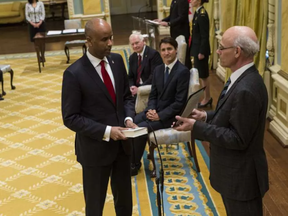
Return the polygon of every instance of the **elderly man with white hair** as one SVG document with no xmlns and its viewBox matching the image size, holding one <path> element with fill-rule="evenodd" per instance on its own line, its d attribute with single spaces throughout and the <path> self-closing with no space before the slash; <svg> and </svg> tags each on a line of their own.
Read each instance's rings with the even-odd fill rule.
<svg viewBox="0 0 288 216">
<path fill-rule="evenodd" d="M 128 75 L 129 79 L 130 90 L 133 96 L 137 94 L 138 87 L 142 85 L 150 85 L 152 82 L 152 78 L 153 72 L 155 67 L 162 64 L 162 59 L 160 55 L 157 51 L 150 47 L 146 45 L 143 36 L 140 32 L 133 32 L 129 38 L 129 42 L 134 52 L 129 59 L 129 71 Z"/>
<path fill-rule="evenodd" d="M 262 204 L 262 198 L 269 188 L 268 177 L 268 167 L 263 144 L 268 98 L 267 91 L 262 78 L 253 62 L 253 57 L 259 50 L 259 46 L 256 34 L 251 28 L 243 26 L 235 26 L 228 29 L 224 34 L 218 48 L 217 52 L 219 56 L 221 65 L 231 69 L 232 73 L 219 96 L 218 103 L 215 110 L 206 112 L 194 109 L 191 114 L 191 118 L 182 118 L 176 115 L 176 119 L 182 123 L 175 129 L 182 131 L 191 130 L 191 132 L 196 139 L 203 140 L 210 142 L 210 181 L 213 188 L 221 194 L 228 216 L 236 216 L 240 215 L 251 216 L 258 216 L 263 215 Z"/>
</svg>

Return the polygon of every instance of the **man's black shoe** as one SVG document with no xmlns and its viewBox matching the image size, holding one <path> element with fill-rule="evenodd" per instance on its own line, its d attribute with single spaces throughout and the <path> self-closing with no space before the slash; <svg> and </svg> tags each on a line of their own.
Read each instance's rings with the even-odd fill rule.
<svg viewBox="0 0 288 216">
<path fill-rule="evenodd" d="M 131 167 L 131 176 L 135 176 L 138 175 L 138 169 L 135 167 Z"/>
<path fill-rule="evenodd" d="M 134 164 L 132 162 L 131 167 L 131 176 L 135 176 L 138 175 L 138 172 L 142 165 L 141 161 L 140 163 Z"/>
</svg>

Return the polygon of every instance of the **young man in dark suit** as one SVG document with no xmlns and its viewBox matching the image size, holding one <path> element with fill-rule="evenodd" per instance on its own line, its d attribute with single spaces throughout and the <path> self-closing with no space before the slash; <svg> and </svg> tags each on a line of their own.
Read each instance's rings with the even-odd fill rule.
<svg viewBox="0 0 288 216">
<path fill-rule="evenodd" d="M 152 82 L 152 74 L 156 66 L 157 66 L 163 63 L 160 55 L 157 51 L 150 47 L 146 45 L 145 44 L 143 36 L 138 32 L 136 32 L 131 34 L 129 38 L 129 42 L 134 52 L 129 58 L 129 75 L 128 73 L 129 80 L 130 90 L 133 96 L 137 94 L 138 87 L 144 85 L 150 85 Z"/>
<path fill-rule="evenodd" d="M 95 18 L 87 22 L 85 29 L 85 33 L 89 49 L 86 54 L 66 69 L 63 76 L 62 95 L 62 113 L 64 124 L 70 129 L 76 132 L 75 141 L 75 146 L 77 161 L 82 165 L 83 173 L 83 188 L 86 206 L 86 216 L 101 216 L 103 210 L 109 178 L 111 178 L 111 186 L 115 204 L 115 209 L 117 216 L 132 216 L 132 196 L 130 170 L 130 163 L 131 145 L 121 131 L 124 129 L 124 123 L 126 120 L 126 126 L 133 126 L 128 117 L 134 118 L 134 106 L 129 87 L 127 74 L 122 57 L 118 54 L 111 53 L 112 43 L 112 32 L 111 28 L 107 22 L 101 19 Z"/>
<path fill-rule="evenodd" d="M 259 46 L 256 34 L 253 30 L 248 27 L 242 26 L 235 26 L 228 29 L 224 34 L 218 48 L 217 52 L 219 55 L 221 65 L 231 69 L 232 73 L 221 93 L 215 111 L 200 111 L 196 109 L 192 111 L 192 119 L 188 119 L 177 116 L 176 119 L 184 123 L 175 129 L 180 130 L 192 130 L 192 134 L 196 139 L 203 140 L 210 142 L 210 181 L 213 188 L 221 194 L 228 216 L 237 216 L 243 215 L 248 216 L 263 215 L 262 206 L 262 198 L 269 188 L 268 177 L 268 169 L 266 157 L 263 145 L 268 99 L 267 92 L 263 79 L 260 75 L 253 62 L 253 57 L 259 50 Z"/>
<path fill-rule="evenodd" d="M 190 70 L 192 66 L 191 67 L 190 53 L 189 46 L 190 28 L 188 14 L 189 16 L 189 5 L 188 0 L 172 0 L 171 3 L 170 8 L 170 12 L 169 16 L 161 20 L 156 20 L 159 21 L 161 26 L 165 26 L 166 27 L 170 26 L 170 36 L 175 39 L 180 35 L 184 35 L 187 45 L 185 64 L 188 68 Z"/>
<path fill-rule="evenodd" d="M 178 61 L 176 57 L 177 53 L 177 42 L 171 37 L 165 37 L 160 42 L 160 53 L 163 60 L 164 64 L 156 67 L 153 74 L 152 85 L 147 108 L 142 112 L 136 115 L 134 121 L 139 127 L 147 127 L 149 132 L 151 132 L 151 127 L 156 130 L 170 127 L 175 119 L 175 115 L 179 114 L 183 108 L 187 99 L 189 84 L 190 73 L 188 69 Z M 147 135 L 145 135 L 134 139 L 135 156 L 132 160 L 136 163 L 131 165 L 132 175 L 137 175 L 141 165 L 141 160 L 147 141 Z"/>
</svg>

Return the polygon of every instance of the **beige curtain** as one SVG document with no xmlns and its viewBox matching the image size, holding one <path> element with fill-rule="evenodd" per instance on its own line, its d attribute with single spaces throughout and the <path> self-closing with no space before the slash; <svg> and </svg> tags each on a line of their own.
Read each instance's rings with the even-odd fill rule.
<svg viewBox="0 0 288 216">
<path fill-rule="evenodd" d="M 230 27 L 237 25 L 243 25 L 251 27 L 255 31 L 259 41 L 260 47 L 260 52 L 256 55 L 254 60 L 255 64 L 258 69 L 260 74 L 263 75 L 265 69 L 265 65 L 266 59 L 265 60 L 267 33 L 268 7 L 268 0 L 221 0 L 221 7 L 220 11 L 221 21 L 221 27 L 222 33 Z M 230 76 L 231 72 L 230 70 L 227 70 L 226 79 Z"/>
</svg>

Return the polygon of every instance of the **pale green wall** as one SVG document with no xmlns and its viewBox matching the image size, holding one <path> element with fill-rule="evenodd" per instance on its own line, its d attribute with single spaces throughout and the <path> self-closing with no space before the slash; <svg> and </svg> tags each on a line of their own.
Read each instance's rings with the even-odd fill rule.
<svg viewBox="0 0 288 216">
<path fill-rule="evenodd" d="M 74 14 L 83 14 L 83 1 L 81 0 L 74 0 Z"/>
</svg>

